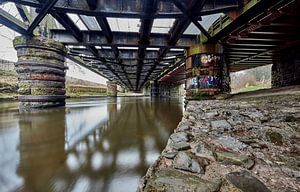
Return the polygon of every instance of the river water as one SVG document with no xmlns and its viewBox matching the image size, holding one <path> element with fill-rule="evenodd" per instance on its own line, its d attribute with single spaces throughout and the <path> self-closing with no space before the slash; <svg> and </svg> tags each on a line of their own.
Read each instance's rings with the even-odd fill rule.
<svg viewBox="0 0 300 192">
<path fill-rule="evenodd" d="M 145 174 L 148 167 L 155 161 L 166 144 L 168 138 L 181 119 L 183 110 L 182 100 L 155 100 L 140 97 L 138 98 L 123 98 L 68 100 L 66 107 L 53 109 L 29 111 L 19 111 L 16 103 L 0 103 L 0 191 L 24 191 L 28 192 L 41 191 L 76 191 L 127 192 L 136 191 L 139 180 Z"/>
</svg>

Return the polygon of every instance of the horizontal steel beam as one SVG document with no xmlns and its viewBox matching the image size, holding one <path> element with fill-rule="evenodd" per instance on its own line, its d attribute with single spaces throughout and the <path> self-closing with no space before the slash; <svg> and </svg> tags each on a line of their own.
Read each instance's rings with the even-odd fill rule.
<svg viewBox="0 0 300 192">
<path fill-rule="evenodd" d="M 120 50 L 119 48 L 119 59 L 135 59 L 140 60 L 138 59 L 143 59 L 138 57 L 138 51 L 136 50 Z M 99 56 L 108 59 L 115 59 L 115 56 L 112 50 L 108 50 L 108 49 L 105 50 L 101 49 L 97 49 L 98 51 Z M 70 54 L 71 53 L 80 55 L 81 54 L 88 56 L 93 56 L 87 49 L 83 48 L 73 48 L 69 49 Z M 144 59 L 155 59 L 159 56 L 159 52 L 157 51 L 147 51 L 146 50 Z M 170 52 L 166 54 L 166 57 L 174 57 L 181 56 L 185 53 L 182 51 L 173 51 L 175 52 Z"/>
<path fill-rule="evenodd" d="M 108 42 L 105 36 L 102 32 L 90 32 L 86 31 L 82 32 L 83 38 L 82 36 L 82 41 L 78 41 L 71 33 L 65 30 L 51 30 L 51 35 L 53 39 L 60 42 L 64 44 L 72 45 L 93 46 L 111 46 L 115 45 L 121 47 L 154 47 L 159 48 L 163 47 L 176 48 L 187 48 L 196 43 L 197 39 L 195 35 L 184 35 L 178 40 L 177 44 L 171 45 L 168 44 L 168 40 L 166 36 L 162 34 L 151 34 L 150 43 L 148 46 L 147 44 L 143 45 L 139 44 L 139 33 L 125 32 L 113 32 L 113 36 L 114 38 L 111 43 Z"/>
<path fill-rule="evenodd" d="M 132 1 L 124 0 L 113 1 L 109 0 L 101 0 L 101 3 L 98 2 L 97 6 L 90 6 L 92 0 L 74 0 L 70 1 L 62 0 L 58 0 L 57 4 L 54 6 L 52 11 L 63 13 L 72 13 L 91 16 L 109 17 L 124 18 L 147 18 L 147 14 L 146 15 L 142 13 L 142 0 L 136 0 Z M 235 8 L 240 1 L 228 1 L 220 0 L 218 1 L 207 1 L 204 8 L 200 11 L 196 13 L 200 16 L 203 15 L 209 15 L 214 13 L 225 12 Z M 158 9 L 154 15 L 148 16 L 149 18 L 182 18 L 183 14 L 174 6 L 172 2 L 163 0 L 158 2 Z M 17 3 L 17 4 L 30 6 L 36 8 L 42 8 L 42 4 L 34 0 L 8 0 L 6 1 Z"/>
</svg>

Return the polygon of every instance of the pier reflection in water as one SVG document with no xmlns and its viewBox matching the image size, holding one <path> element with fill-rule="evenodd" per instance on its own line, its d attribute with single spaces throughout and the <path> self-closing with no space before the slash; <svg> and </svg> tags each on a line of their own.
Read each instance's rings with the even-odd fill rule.
<svg viewBox="0 0 300 192">
<path fill-rule="evenodd" d="M 20 112 L 16 109 L 17 104 L 4 105 L 0 106 L 0 153 L 0 191 L 110 191 L 136 191 L 139 179 L 144 175 L 148 167 L 154 162 L 165 145 L 168 137 L 180 120 L 182 115 L 182 106 L 180 101 L 160 100 L 151 100 L 147 98 L 110 98 L 112 99 L 82 100 L 67 101 L 67 107 L 40 111 Z"/>
</svg>

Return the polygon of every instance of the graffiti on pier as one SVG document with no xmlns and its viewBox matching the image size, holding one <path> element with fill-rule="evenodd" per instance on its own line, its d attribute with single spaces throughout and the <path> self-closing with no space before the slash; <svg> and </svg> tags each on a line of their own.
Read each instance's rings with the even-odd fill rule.
<svg viewBox="0 0 300 192">
<path fill-rule="evenodd" d="M 192 76 L 215 76 L 219 75 L 220 72 L 218 68 L 216 67 L 207 67 L 203 68 L 199 67 L 201 68 L 193 68 L 192 71 Z"/>
<path fill-rule="evenodd" d="M 192 67 L 194 68 L 201 67 L 216 66 L 220 63 L 221 57 L 219 55 L 211 54 L 199 54 L 197 55 L 193 55 L 192 58 Z"/>
<path fill-rule="evenodd" d="M 198 89 L 196 88 L 203 89 L 212 88 L 216 88 L 220 86 L 220 79 L 218 77 L 214 76 L 197 76 L 199 77 L 194 77 L 187 80 L 187 86 L 186 84 L 187 89 Z"/>
<path fill-rule="evenodd" d="M 212 76 L 201 76 L 199 77 L 198 78 L 198 88 L 214 88 L 219 86 L 220 85 L 220 81 L 218 77 Z"/>
</svg>

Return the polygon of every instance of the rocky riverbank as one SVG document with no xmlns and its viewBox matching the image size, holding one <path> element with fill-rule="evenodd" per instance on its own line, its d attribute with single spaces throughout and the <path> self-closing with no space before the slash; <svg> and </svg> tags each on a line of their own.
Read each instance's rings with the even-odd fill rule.
<svg viewBox="0 0 300 192">
<path fill-rule="evenodd" d="M 141 181 L 138 191 L 143 192 L 155 191 L 216 192 L 236 192 L 240 191 L 249 192 L 266 192 L 270 191 L 281 192 L 293 192 L 300 191 L 300 92 L 294 94 L 284 95 L 264 96 L 252 98 L 241 98 L 222 100 L 190 101 L 187 106 L 186 111 L 180 123 L 169 139 L 166 147 L 157 161 L 148 171 L 146 175 Z"/>
</svg>

